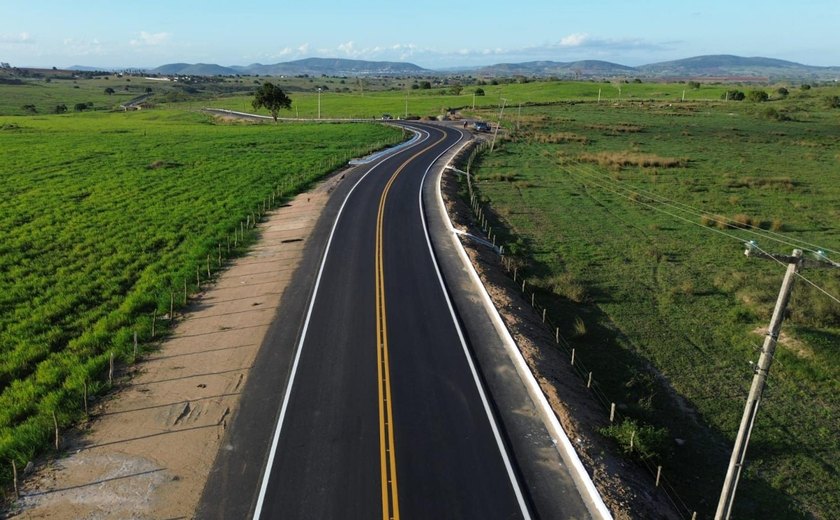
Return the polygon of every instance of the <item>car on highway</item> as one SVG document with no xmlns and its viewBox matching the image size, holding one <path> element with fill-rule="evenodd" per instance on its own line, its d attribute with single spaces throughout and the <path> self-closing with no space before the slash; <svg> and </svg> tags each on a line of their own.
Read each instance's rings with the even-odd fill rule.
<svg viewBox="0 0 840 520">
<path fill-rule="evenodd" d="M 391 120 L 393 119 L 391 115 L 389 114 L 383 114 L 381 119 L 384 120 Z"/>
<path fill-rule="evenodd" d="M 490 126 L 488 123 L 480 121 L 476 121 L 473 125 L 473 129 L 478 132 L 490 132 L 491 130 Z"/>
</svg>

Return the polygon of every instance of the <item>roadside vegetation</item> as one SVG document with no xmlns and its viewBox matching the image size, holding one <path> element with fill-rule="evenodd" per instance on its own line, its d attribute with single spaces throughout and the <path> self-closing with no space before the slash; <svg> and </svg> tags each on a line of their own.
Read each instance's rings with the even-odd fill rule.
<svg viewBox="0 0 840 520">
<path fill-rule="evenodd" d="M 94 113 L 0 118 L 0 149 L 4 195 L 0 203 L 0 356 L 0 485 L 11 482 L 13 459 L 19 470 L 53 443 L 54 424 L 66 429 L 83 415 L 85 399 L 107 391 L 110 356 L 115 355 L 117 366 L 134 358 L 134 333 L 138 336 L 141 352 L 168 331 L 171 308 L 177 309 L 231 257 L 243 252 L 254 238 L 253 223 L 266 208 L 280 204 L 350 158 L 404 139 L 400 130 L 379 125 L 296 124 L 284 125 L 224 124 L 202 114 L 183 111 L 150 110 L 130 113 Z"/>
<path fill-rule="evenodd" d="M 537 297 L 606 395 L 617 404 L 624 420 L 605 428 L 600 431 L 633 460 L 662 465 L 687 519 L 695 509 L 701 518 L 712 518 L 758 354 L 785 268 L 777 263 L 744 257 L 744 242 L 754 240 L 765 250 L 789 255 L 794 246 L 826 251 L 828 257 L 840 262 L 840 144 L 836 138 L 839 113 L 830 103 L 840 88 L 790 88 L 785 95 L 751 95 L 752 101 L 571 103 L 505 112 L 496 151 L 480 153 L 472 168 L 478 193 L 492 213 L 491 224 L 529 287 L 536 287 Z M 824 519 L 840 517 L 840 360 L 840 303 L 798 278 L 750 445 L 736 500 L 737 518 Z M 812 269 L 801 273 L 835 298 L 840 297 L 840 271 Z M 495 122 L 499 109 L 473 114 Z"/>
</svg>

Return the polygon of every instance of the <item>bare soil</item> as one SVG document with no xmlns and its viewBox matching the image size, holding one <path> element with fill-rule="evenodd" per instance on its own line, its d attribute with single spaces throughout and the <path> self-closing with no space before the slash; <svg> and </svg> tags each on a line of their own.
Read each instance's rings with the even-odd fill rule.
<svg viewBox="0 0 840 520">
<path fill-rule="evenodd" d="M 288 204 L 268 214 L 259 227 L 261 238 L 247 255 L 232 262 L 213 285 L 206 287 L 176 319 L 173 333 L 155 352 L 120 374 L 118 389 L 97 405 L 88 422 L 62 438 L 63 457 L 37 462 L 32 473 L 23 478 L 22 497 L 8 514 L 18 518 L 59 519 L 137 519 L 192 518 L 229 418 L 238 405 L 241 392 L 257 352 L 279 306 L 285 288 L 302 257 L 303 248 L 331 192 L 342 176 L 336 173 L 312 191 L 297 197 Z"/>
</svg>

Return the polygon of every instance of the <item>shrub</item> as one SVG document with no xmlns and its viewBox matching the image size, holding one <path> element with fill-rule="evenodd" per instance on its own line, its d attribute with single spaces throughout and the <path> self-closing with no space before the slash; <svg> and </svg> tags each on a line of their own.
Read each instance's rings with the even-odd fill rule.
<svg viewBox="0 0 840 520">
<path fill-rule="evenodd" d="M 752 90 L 747 93 L 747 99 L 752 102 L 764 102 L 768 100 L 769 96 L 767 92 L 763 90 Z"/>
<path fill-rule="evenodd" d="M 785 98 L 789 95 L 789 91 L 788 89 L 784 87 L 779 87 L 776 92 L 781 98 Z"/>
<path fill-rule="evenodd" d="M 828 108 L 840 108 L 840 96 L 829 96 L 825 98 L 825 102 Z"/>
<path fill-rule="evenodd" d="M 643 460 L 660 459 L 665 455 L 669 434 L 666 428 L 657 428 L 651 425 L 640 424 L 632 419 L 625 418 L 620 424 L 615 424 L 599 430 L 601 434 L 616 441 L 624 452 L 629 455 Z"/>
<path fill-rule="evenodd" d="M 725 93 L 721 95 L 721 99 L 725 100 L 729 100 L 740 101 L 745 99 L 745 94 L 741 91 L 732 89 L 734 90 L 729 90 L 725 92 Z"/>
</svg>

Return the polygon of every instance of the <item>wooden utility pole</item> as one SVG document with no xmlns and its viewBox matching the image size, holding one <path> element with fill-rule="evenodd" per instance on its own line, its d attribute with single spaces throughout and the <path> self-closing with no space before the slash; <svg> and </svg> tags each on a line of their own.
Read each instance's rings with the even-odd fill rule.
<svg viewBox="0 0 840 520">
<path fill-rule="evenodd" d="M 776 346 L 795 277 L 803 267 L 838 268 L 840 264 L 830 261 L 819 253 L 817 261 L 807 260 L 802 257 L 803 251 L 796 248 L 791 256 L 771 254 L 758 250 L 754 243 L 749 242 L 745 251 L 746 256 L 767 259 L 787 264 L 786 272 L 756 368 L 726 475 L 715 516 L 715 520 L 728 520 L 731 514 L 736 490 L 743 465 L 749 440 L 753 427 L 764 388 L 774 356 Z"/>
<path fill-rule="evenodd" d="M 490 148 L 490 153 L 492 153 L 494 149 L 496 138 L 499 128 L 500 128 L 504 110 L 506 103 L 506 98 L 501 98 L 502 103 L 500 111 L 499 120 L 494 132 L 493 137 Z"/>
</svg>

